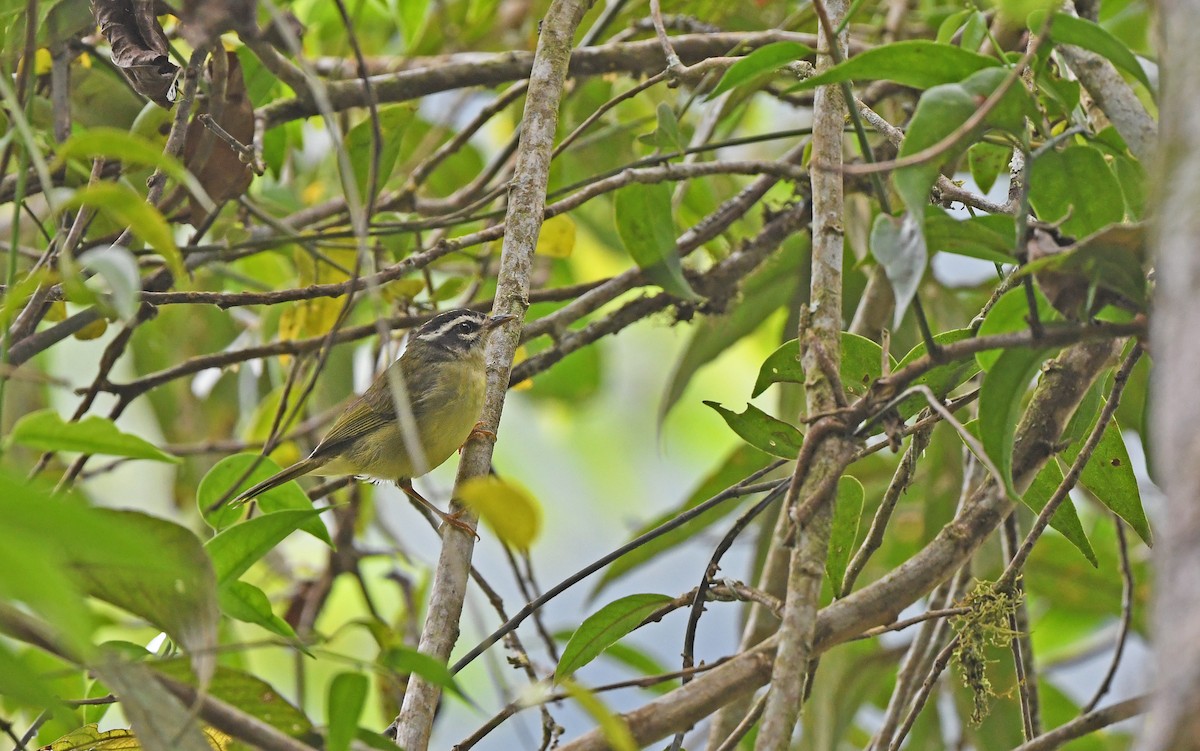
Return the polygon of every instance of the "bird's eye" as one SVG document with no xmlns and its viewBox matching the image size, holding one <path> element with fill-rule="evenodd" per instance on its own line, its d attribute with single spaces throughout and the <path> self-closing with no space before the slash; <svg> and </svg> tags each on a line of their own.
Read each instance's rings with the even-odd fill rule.
<svg viewBox="0 0 1200 751">
<path fill-rule="evenodd" d="M 471 324 L 467 322 L 463 322 L 458 324 L 456 328 L 462 333 L 469 333 L 472 329 Z"/>
</svg>

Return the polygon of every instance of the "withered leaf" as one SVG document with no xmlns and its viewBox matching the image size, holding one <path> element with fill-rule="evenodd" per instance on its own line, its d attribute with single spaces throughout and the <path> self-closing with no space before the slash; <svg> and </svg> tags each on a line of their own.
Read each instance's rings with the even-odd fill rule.
<svg viewBox="0 0 1200 751">
<path fill-rule="evenodd" d="M 224 32 L 234 30 L 243 35 L 257 33 L 256 23 L 257 11 L 257 0 L 184 0 L 180 13 L 182 35 L 192 46 L 198 48 L 214 41 Z"/>
<path fill-rule="evenodd" d="M 171 109 L 175 100 L 175 80 L 178 67 L 170 61 L 166 36 L 157 19 L 153 0 L 91 0 L 92 13 L 102 33 L 110 44 L 113 62 L 122 72 L 135 90 L 164 108 Z"/>
<path fill-rule="evenodd" d="M 210 61 L 207 72 L 211 84 L 210 93 L 187 128 L 184 164 L 196 177 L 213 201 L 219 204 L 244 194 L 252 180 L 252 171 L 233 148 L 200 122 L 199 115 L 208 114 L 228 134 L 244 145 L 249 145 L 253 140 L 254 122 L 253 106 L 247 93 L 241 66 L 236 54 L 227 51 L 224 55 L 224 65 L 215 57 Z M 193 197 L 190 201 L 190 222 L 198 227 L 208 213 Z"/>
</svg>

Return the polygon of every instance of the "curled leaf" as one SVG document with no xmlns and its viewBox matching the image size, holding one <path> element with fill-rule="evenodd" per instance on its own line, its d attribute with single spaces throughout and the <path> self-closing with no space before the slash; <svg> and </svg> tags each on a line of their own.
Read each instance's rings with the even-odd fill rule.
<svg viewBox="0 0 1200 751">
<path fill-rule="evenodd" d="M 170 61 L 168 42 L 155 13 L 155 4 L 146 0 L 91 0 L 92 11 L 96 21 L 112 49 L 112 61 L 128 80 L 136 91 L 162 107 L 170 109 L 177 98 L 175 79 L 178 67 Z"/>
</svg>

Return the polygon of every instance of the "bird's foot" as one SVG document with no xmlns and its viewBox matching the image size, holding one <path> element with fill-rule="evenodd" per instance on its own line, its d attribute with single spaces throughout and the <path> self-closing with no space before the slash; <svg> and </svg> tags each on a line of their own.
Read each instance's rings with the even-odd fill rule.
<svg viewBox="0 0 1200 751">
<path fill-rule="evenodd" d="M 494 443 L 498 440 L 495 432 L 485 429 L 483 421 L 478 421 L 472 429 L 463 445 L 459 449 L 460 455 L 465 444 L 473 439 L 479 439 L 488 440 Z"/>
<path fill-rule="evenodd" d="M 435 509 L 435 514 L 441 519 L 444 524 L 448 524 L 466 533 L 474 536 L 476 540 L 481 539 L 475 529 L 468 523 L 463 521 L 461 517 L 464 511 L 461 511 L 448 513 Z"/>
</svg>

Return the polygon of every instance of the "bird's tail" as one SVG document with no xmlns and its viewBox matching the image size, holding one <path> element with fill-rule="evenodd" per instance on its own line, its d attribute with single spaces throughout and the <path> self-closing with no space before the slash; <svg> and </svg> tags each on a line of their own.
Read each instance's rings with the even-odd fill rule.
<svg viewBox="0 0 1200 751">
<path fill-rule="evenodd" d="M 310 457 L 294 464 L 269 478 L 258 483 L 240 494 L 230 503 L 234 506 L 238 506 L 276 487 L 315 470 L 326 463 L 326 459 Z"/>
</svg>

